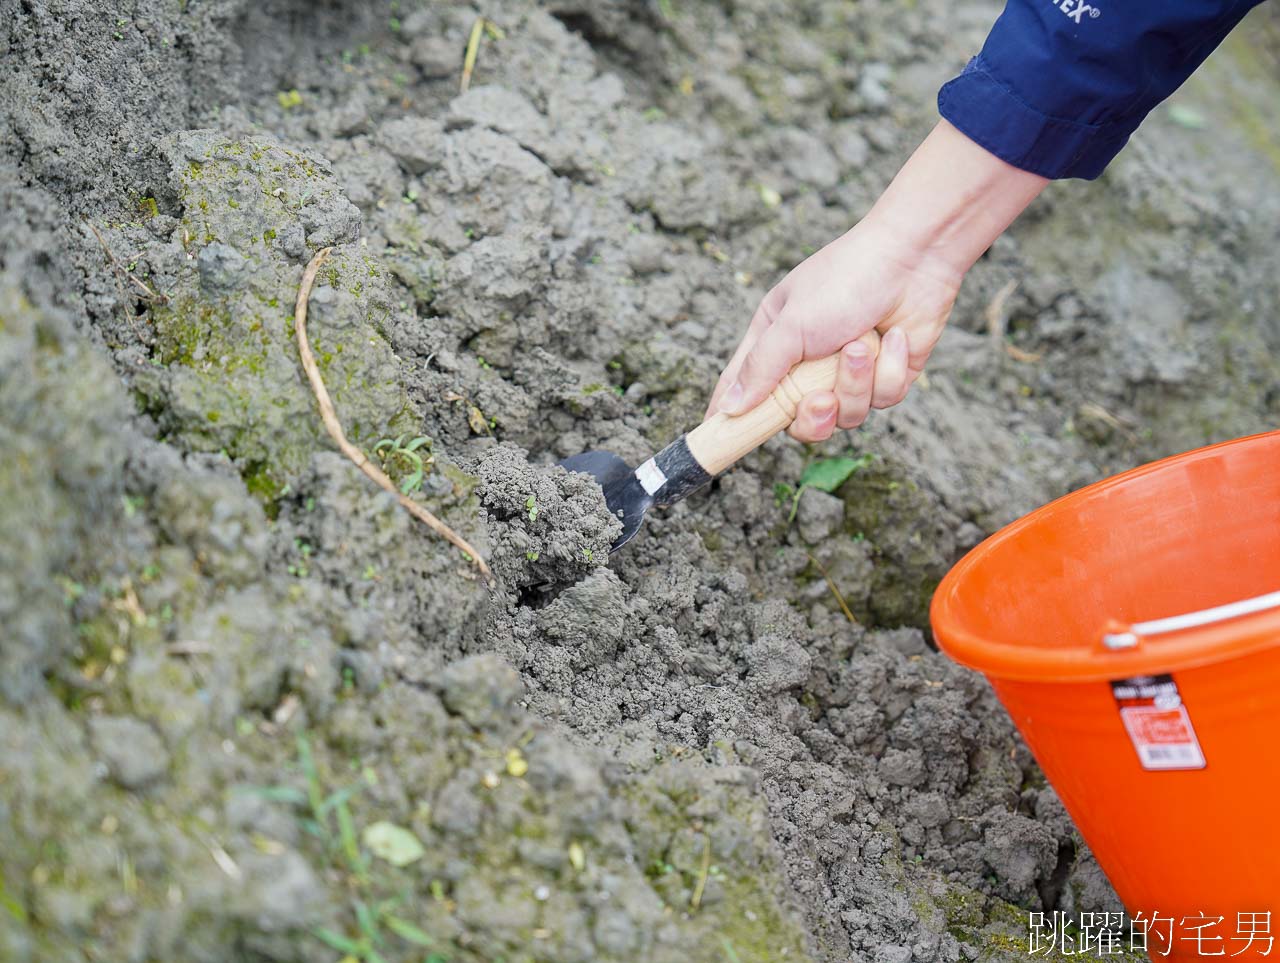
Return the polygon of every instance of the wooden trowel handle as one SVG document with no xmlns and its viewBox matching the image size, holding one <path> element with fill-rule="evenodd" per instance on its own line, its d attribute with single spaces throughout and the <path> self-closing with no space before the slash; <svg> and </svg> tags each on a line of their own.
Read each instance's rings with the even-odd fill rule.
<svg viewBox="0 0 1280 963">
<path fill-rule="evenodd" d="M 795 419 L 799 402 L 803 396 L 816 391 L 831 391 L 835 388 L 840 357 L 838 353 L 822 359 L 802 362 L 793 367 L 769 396 L 752 410 L 733 416 L 718 413 L 684 436 L 690 453 L 709 475 L 716 476 L 779 432 L 788 428 Z"/>
</svg>

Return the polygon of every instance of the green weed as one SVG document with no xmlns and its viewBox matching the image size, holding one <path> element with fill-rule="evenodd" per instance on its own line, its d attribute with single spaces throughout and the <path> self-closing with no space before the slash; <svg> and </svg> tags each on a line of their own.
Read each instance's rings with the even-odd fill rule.
<svg viewBox="0 0 1280 963">
<path fill-rule="evenodd" d="M 386 954 L 400 941 L 413 947 L 432 949 L 440 942 L 395 911 L 410 900 L 408 892 L 388 899 L 383 896 L 387 884 L 378 878 L 368 852 L 396 866 L 409 864 L 426 853 L 410 831 L 386 822 L 374 823 L 359 832 L 349 803 L 377 780 L 372 770 L 365 769 L 360 780 L 327 793 L 308 736 L 300 733 L 297 739 L 298 763 L 306 783 L 305 792 L 291 786 L 262 787 L 255 792 L 272 801 L 291 804 L 304 810 L 303 828 L 322 843 L 327 858 L 351 879 L 351 908 L 356 933 L 340 933 L 322 926 L 312 934 L 325 945 L 359 963 L 389 963 Z M 424 963 L 447 963 L 448 957 L 435 950 L 426 957 Z"/>
<path fill-rule="evenodd" d="M 426 470 L 431 464 L 432 457 L 429 451 L 425 460 L 418 450 L 431 444 L 431 439 L 425 436 L 418 436 L 405 443 L 406 435 L 402 434 L 395 439 L 383 438 L 376 443 L 374 450 L 381 460 L 385 471 L 395 462 L 409 473 L 403 477 L 399 485 L 400 492 L 407 495 L 421 488 Z"/>
<path fill-rule="evenodd" d="M 808 488 L 814 488 L 831 494 L 845 483 L 853 473 L 871 463 L 874 458 L 874 454 L 867 453 L 854 457 L 840 457 L 820 459 L 807 466 L 796 485 L 780 482 L 774 485 L 775 501 L 779 508 L 791 503 L 787 523 L 792 524 L 796 516 L 801 495 Z"/>
</svg>

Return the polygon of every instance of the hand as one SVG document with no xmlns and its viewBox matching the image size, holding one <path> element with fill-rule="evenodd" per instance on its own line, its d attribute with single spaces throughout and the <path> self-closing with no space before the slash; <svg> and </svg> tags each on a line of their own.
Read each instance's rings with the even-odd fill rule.
<svg viewBox="0 0 1280 963">
<path fill-rule="evenodd" d="M 803 262 L 765 296 L 713 394 L 707 413 L 741 414 L 759 404 L 796 362 L 842 353 L 835 391 L 811 393 L 802 399 L 790 434 L 801 441 L 825 440 L 835 429 L 859 426 L 870 410 L 900 403 L 919 374 L 942 332 L 965 272 L 1047 183 L 1047 179 L 1012 167 L 942 120 L 907 162 L 866 217 L 857 226 Z"/>
<path fill-rule="evenodd" d="M 825 357 L 838 351 L 842 354 L 835 391 L 813 393 L 803 398 L 789 434 L 803 442 L 828 439 L 835 430 L 860 426 L 871 408 L 884 408 L 899 403 L 922 370 L 942 331 L 958 291 L 960 275 L 943 264 L 932 263 L 882 223 L 870 217 L 799 265 L 765 296 L 713 394 L 708 411 L 723 410 L 732 415 L 750 409 L 764 399 L 788 370 L 801 360 Z"/>
</svg>

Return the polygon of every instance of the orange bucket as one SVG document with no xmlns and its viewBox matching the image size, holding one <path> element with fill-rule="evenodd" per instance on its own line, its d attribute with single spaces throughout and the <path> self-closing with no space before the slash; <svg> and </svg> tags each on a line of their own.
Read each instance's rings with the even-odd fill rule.
<svg viewBox="0 0 1280 963">
<path fill-rule="evenodd" d="M 1219 955 L 1236 959 L 1280 959 L 1280 435 L 1279 431 L 1219 444 L 1139 467 L 1066 496 L 1013 523 L 976 547 L 945 576 L 932 601 L 931 618 L 938 644 L 954 660 L 985 673 L 1132 917 L 1138 914 L 1152 959 L 1193 960 Z"/>
</svg>

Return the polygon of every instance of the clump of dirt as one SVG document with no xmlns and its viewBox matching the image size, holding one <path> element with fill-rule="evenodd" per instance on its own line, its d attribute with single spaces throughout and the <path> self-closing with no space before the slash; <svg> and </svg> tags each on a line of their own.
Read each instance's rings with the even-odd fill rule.
<svg viewBox="0 0 1280 963">
<path fill-rule="evenodd" d="M 492 529 L 498 533 L 492 563 L 503 584 L 517 590 L 547 584 L 554 586 L 572 585 L 607 565 L 610 546 L 621 530 L 621 523 L 610 513 L 599 485 L 583 474 L 566 472 L 563 468 L 536 468 L 528 463 L 528 453 L 514 446 L 502 445 L 488 448 L 479 459 L 477 470 L 482 480 L 479 498 Z"/>
<path fill-rule="evenodd" d="M 1120 905 L 984 681 L 934 653 L 925 630 L 930 591 L 959 554 L 1012 517 L 1108 471 L 1275 421 L 1280 295 L 1274 261 L 1276 77 L 1252 37 L 1233 39 L 1187 90 L 1231 162 L 1208 162 L 1198 132 L 1156 115 L 1098 184 L 1056 186 L 974 269 L 928 375 L 905 404 L 820 447 L 776 439 L 699 495 L 649 517 L 639 538 L 611 557 L 618 526 L 595 485 L 553 463 L 592 447 L 638 462 L 698 421 L 718 368 L 768 284 L 862 214 L 932 119 L 932 92 L 980 44 L 993 4 L 683 3 L 314 4 L 295 2 L 140 3 L 123 16 L 78 0 L 33 0 L 5 23 L 0 147 L 0 551 L 0 830 L 0 957 L 18 960 L 799 960 L 1022 959 L 1027 911 L 1117 911 Z M 490 559 L 500 584 L 489 592 L 466 559 L 425 531 L 328 444 L 292 342 L 292 308 L 304 264 L 321 245 L 335 248 L 311 295 L 310 338 L 348 435 Z M 837 456 L 854 466 L 831 491 L 800 484 L 806 468 Z M 459 92 L 464 51 L 480 37 L 471 89 Z M 1276 17 L 1261 7 L 1250 22 L 1269 37 Z M 392 452 L 418 438 L 417 463 Z"/>
</svg>

